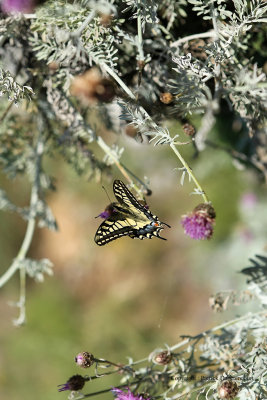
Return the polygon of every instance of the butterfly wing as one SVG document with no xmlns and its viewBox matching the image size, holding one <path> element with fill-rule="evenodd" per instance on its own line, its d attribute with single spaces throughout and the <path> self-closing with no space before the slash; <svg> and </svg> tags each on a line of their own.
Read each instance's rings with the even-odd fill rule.
<svg viewBox="0 0 267 400">
<path fill-rule="evenodd" d="M 112 203 L 115 212 L 100 225 L 95 236 L 95 242 L 101 246 L 106 244 L 123 236 L 128 236 L 131 238 L 137 238 L 143 240 L 145 237 L 150 239 L 155 236 L 161 239 L 166 240 L 160 236 L 160 232 L 163 228 L 162 224 L 159 220 L 157 216 L 153 215 L 144 205 L 142 205 L 120 180 L 115 180 L 113 186 L 114 194 L 118 202 L 119 203 Z"/>
</svg>

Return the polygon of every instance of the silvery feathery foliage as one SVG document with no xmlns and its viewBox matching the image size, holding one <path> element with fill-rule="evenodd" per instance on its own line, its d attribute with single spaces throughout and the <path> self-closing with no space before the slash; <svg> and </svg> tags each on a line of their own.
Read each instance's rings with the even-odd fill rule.
<svg viewBox="0 0 267 400">
<path fill-rule="evenodd" d="M 33 95 L 33 91 L 31 87 L 25 85 L 21 85 L 17 83 L 9 72 L 10 71 L 5 71 L 0 68 L 0 96 L 2 96 L 6 94 L 8 95 L 8 100 L 10 101 L 14 101 L 15 104 L 17 104 L 19 100 L 24 98 L 28 100 L 31 100 Z"/>
<path fill-rule="evenodd" d="M 267 354 L 266 339 L 267 329 L 266 325 L 267 287 L 267 257 L 258 255 L 250 261 L 252 265 L 242 270 L 242 274 L 249 276 L 247 289 L 242 290 L 248 294 L 244 302 L 253 301 L 257 303 L 253 313 L 249 313 L 223 323 L 195 336 L 183 336 L 180 342 L 174 345 L 156 349 L 146 358 L 139 361 L 129 360 L 128 365 L 118 364 L 112 373 L 118 372 L 122 375 L 119 387 L 128 387 L 133 393 L 146 393 L 147 398 L 177 399 L 181 398 L 200 399 L 238 399 L 242 400 L 249 399 L 266 399 L 266 376 Z M 90 379 L 102 378 L 101 368 L 112 368 L 112 362 L 102 359 L 95 359 L 91 353 L 80 353 L 80 357 L 89 357 L 95 361 L 95 376 L 91 375 Z M 218 304 L 222 294 L 217 294 L 213 298 L 218 307 L 215 311 L 222 311 L 227 309 Z M 221 390 L 225 386 L 233 388 L 228 397 Z M 235 297 L 241 299 L 240 293 L 235 293 Z M 89 389 L 90 382 L 86 385 Z M 80 398 L 79 394 L 74 398 Z M 95 395 L 90 391 L 90 395 Z"/>
<path fill-rule="evenodd" d="M 32 278 L 39 282 L 43 282 L 44 280 L 44 274 L 51 275 L 53 275 L 53 271 L 52 269 L 53 265 L 50 260 L 47 259 L 35 260 L 27 258 L 22 261 L 21 262 L 26 269 L 26 273 Z"/>
</svg>

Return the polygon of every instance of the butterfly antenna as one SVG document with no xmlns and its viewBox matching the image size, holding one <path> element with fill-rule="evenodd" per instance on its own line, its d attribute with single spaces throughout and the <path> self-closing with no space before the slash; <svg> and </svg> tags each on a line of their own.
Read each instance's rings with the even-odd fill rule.
<svg viewBox="0 0 267 400">
<path fill-rule="evenodd" d="M 171 228 L 171 226 L 166 223 L 162 222 L 161 223 L 161 224 L 167 226 L 169 228 Z"/>
<path fill-rule="evenodd" d="M 102 188 L 105 192 L 110 202 L 111 204 L 112 202 L 106 189 L 102 184 Z"/>
</svg>

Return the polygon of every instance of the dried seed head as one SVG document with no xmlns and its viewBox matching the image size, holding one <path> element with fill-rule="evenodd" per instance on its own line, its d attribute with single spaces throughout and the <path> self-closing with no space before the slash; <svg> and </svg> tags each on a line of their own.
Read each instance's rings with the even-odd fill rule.
<svg viewBox="0 0 267 400">
<path fill-rule="evenodd" d="M 227 303 L 223 297 L 219 294 L 212 296 L 209 298 L 209 304 L 212 310 L 216 312 L 221 312 L 226 309 L 226 305 Z"/>
<path fill-rule="evenodd" d="M 185 123 L 182 127 L 182 128 L 186 135 L 191 136 L 191 137 L 195 135 L 196 131 L 194 126 L 188 123 Z"/>
<path fill-rule="evenodd" d="M 223 381 L 218 388 L 218 394 L 221 399 L 233 399 L 238 394 L 239 390 L 239 388 L 236 382 L 231 380 L 225 380 L 227 381 Z"/>
<path fill-rule="evenodd" d="M 64 391 L 68 390 L 73 391 L 77 391 L 82 389 L 85 383 L 86 379 L 80 375 L 74 375 L 64 384 L 59 385 L 57 386 L 62 386 L 57 390 L 60 391 Z"/>
<path fill-rule="evenodd" d="M 159 353 L 153 358 L 153 361 L 157 364 L 162 365 L 166 365 L 170 363 L 172 359 L 172 354 L 168 351 L 163 351 Z"/>
<path fill-rule="evenodd" d="M 160 101 L 165 104 L 170 104 L 172 101 L 173 103 L 174 97 L 171 93 L 167 92 L 163 93 L 161 93 L 160 96 Z"/>
<path fill-rule="evenodd" d="M 87 368 L 91 367 L 94 363 L 95 362 L 95 358 L 94 358 L 93 354 L 92 354 L 88 352 L 81 352 L 75 357 L 75 361 L 77 365 L 83 368 Z"/>
</svg>

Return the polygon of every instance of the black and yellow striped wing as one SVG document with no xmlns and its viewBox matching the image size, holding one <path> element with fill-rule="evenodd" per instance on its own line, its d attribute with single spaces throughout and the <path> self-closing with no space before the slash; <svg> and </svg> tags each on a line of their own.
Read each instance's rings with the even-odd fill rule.
<svg viewBox="0 0 267 400">
<path fill-rule="evenodd" d="M 95 242 L 101 246 L 123 236 L 128 236 L 131 238 L 136 238 L 141 239 L 148 238 L 150 239 L 154 236 L 158 237 L 164 240 L 167 240 L 160 236 L 160 232 L 163 228 L 163 225 L 168 225 L 160 222 L 157 216 L 153 215 L 144 205 L 140 203 L 121 181 L 115 179 L 113 186 L 114 194 L 118 202 L 111 205 L 113 209 L 110 216 L 99 226 L 95 236 Z"/>
</svg>

